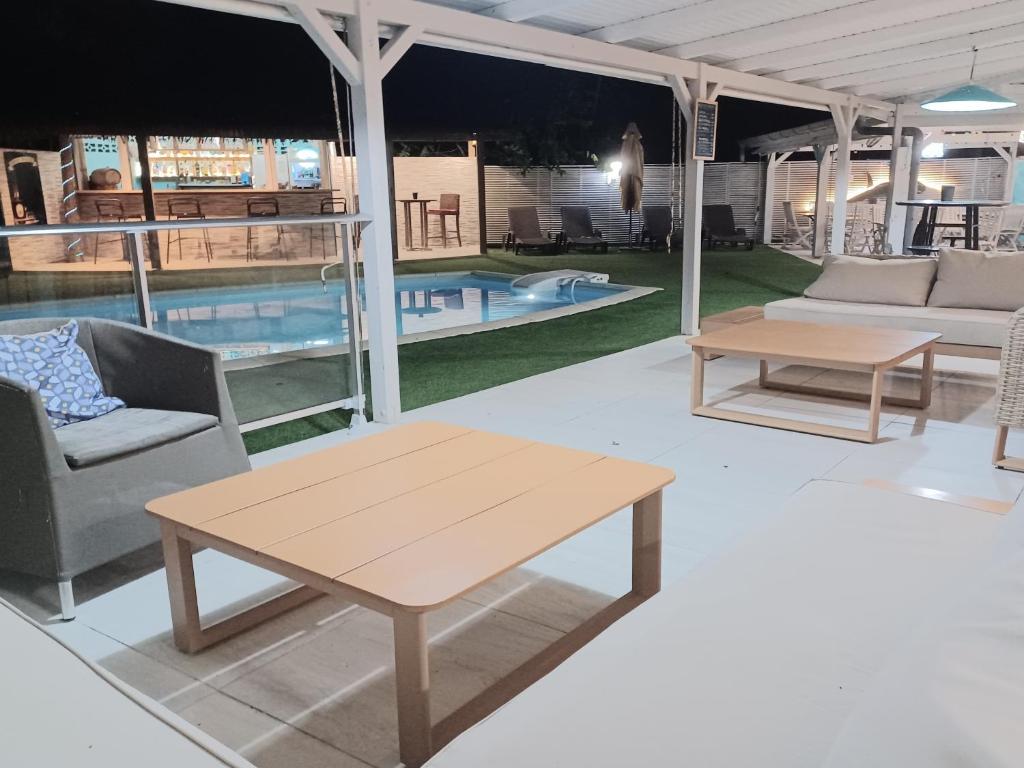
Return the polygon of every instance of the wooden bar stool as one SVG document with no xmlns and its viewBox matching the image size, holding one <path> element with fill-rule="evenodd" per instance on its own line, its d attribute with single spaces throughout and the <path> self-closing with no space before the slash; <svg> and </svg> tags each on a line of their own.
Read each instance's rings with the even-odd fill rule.
<svg viewBox="0 0 1024 768">
<path fill-rule="evenodd" d="M 126 215 L 122 200 L 115 198 L 100 198 L 95 201 L 97 213 L 96 222 L 116 222 L 121 223 L 131 220 L 141 220 L 141 217 L 135 216 L 130 217 Z M 98 232 L 93 238 L 94 264 L 98 263 L 98 255 L 103 245 L 116 242 L 121 244 L 123 258 L 127 259 L 126 235 L 122 233 L 103 238 Z"/>
<path fill-rule="evenodd" d="M 168 201 L 168 219 L 177 221 L 184 220 L 205 220 L 206 217 L 203 212 L 199 200 L 195 198 L 177 198 Z M 178 243 L 179 261 L 183 259 L 182 240 L 196 240 L 200 242 L 205 252 L 208 262 L 212 262 L 213 258 L 212 247 L 208 230 L 204 227 L 194 236 L 187 235 L 188 230 L 169 230 L 168 235 L 168 255 L 170 256 L 171 244 Z"/>
<path fill-rule="evenodd" d="M 320 215 L 339 213 L 348 213 L 347 200 L 344 196 L 338 195 L 334 195 L 320 200 Z M 319 231 L 319 239 L 321 240 L 323 260 L 326 260 L 326 243 L 328 239 L 333 239 L 334 224 L 320 224 Z M 309 257 L 312 258 L 313 250 L 313 242 L 316 232 L 316 228 L 311 228 L 309 240 Z M 331 235 L 326 234 L 330 231 Z"/>
<path fill-rule="evenodd" d="M 441 193 L 438 208 L 427 210 L 428 216 L 439 216 L 441 237 L 443 247 L 448 247 L 447 216 L 455 216 L 455 234 L 459 246 L 462 246 L 460 223 L 460 195 L 452 193 Z"/>
<path fill-rule="evenodd" d="M 272 197 L 251 197 L 246 200 L 247 217 L 251 218 L 264 217 L 280 217 L 279 203 L 277 199 Z M 256 260 L 256 250 L 258 246 L 258 232 L 255 237 L 251 225 L 247 228 L 246 249 L 246 261 Z M 278 249 L 284 256 L 286 261 L 289 255 L 281 247 L 283 236 L 283 228 L 279 223 L 275 228 L 277 237 L 276 244 Z"/>
</svg>

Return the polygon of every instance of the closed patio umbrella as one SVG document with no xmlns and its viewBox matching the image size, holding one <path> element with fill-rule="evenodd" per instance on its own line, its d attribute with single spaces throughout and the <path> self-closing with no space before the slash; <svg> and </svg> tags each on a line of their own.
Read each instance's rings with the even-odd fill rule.
<svg viewBox="0 0 1024 768">
<path fill-rule="evenodd" d="M 622 165 L 620 173 L 620 197 L 622 209 L 630 214 L 629 237 L 630 245 L 633 241 L 632 220 L 634 211 L 639 211 L 641 207 L 644 167 L 644 150 L 641 142 L 642 136 L 635 122 L 629 122 L 622 137 L 623 141 L 620 154 Z"/>
</svg>

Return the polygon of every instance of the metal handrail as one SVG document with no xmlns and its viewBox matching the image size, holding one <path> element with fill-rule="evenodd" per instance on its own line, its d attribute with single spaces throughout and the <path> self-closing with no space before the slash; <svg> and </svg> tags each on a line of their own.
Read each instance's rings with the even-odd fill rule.
<svg viewBox="0 0 1024 768">
<path fill-rule="evenodd" d="M 0 237 L 36 236 L 78 234 L 92 234 L 109 232 L 130 233 L 141 233 L 168 230 L 297 225 L 310 225 L 334 223 L 344 225 L 372 222 L 372 217 L 367 213 L 330 214 L 308 214 L 265 217 L 253 217 L 143 221 L 129 222 L 91 222 L 87 223 L 7 226 L 0 227 Z"/>
</svg>

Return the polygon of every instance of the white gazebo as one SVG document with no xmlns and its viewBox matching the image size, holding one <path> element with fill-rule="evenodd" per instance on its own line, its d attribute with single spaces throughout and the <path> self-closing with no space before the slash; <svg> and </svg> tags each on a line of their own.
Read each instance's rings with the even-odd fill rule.
<svg viewBox="0 0 1024 768">
<path fill-rule="evenodd" d="M 382 80 L 413 43 L 423 44 L 657 84 L 671 88 L 689 124 L 696 101 L 728 96 L 822 110 L 834 120 L 837 170 L 832 250 L 842 247 L 852 136 L 858 116 L 870 117 L 891 126 L 898 137 L 908 125 L 942 125 L 915 106 L 924 99 L 966 82 L 977 47 L 976 83 L 1024 95 L 1016 79 L 1024 79 L 1024 7 L 1022 0 L 813 0 L 799 2 L 727 0 L 634 0 L 626 3 L 601 0 L 347 0 L 165 0 L 180 4 L 301 25 L 351 86 L 362 212 L 374 218 L 363 239 L 374 418 L 393 422 L 400 414 L 396 329 L 393 307 L 393 268 L 382 89 Z M 685 175 L 682 333 L 698 331 L 703 161 L 687 157 Z M 956 125 L 992 124 L 990 115 L 979 119 L 950 115 Z M 1024 124 L 1024 113 L 1016 110 L 999 118 L 1004 126 Z M 336 32 L 345 30 L 347 44 Z"/>
</svg>

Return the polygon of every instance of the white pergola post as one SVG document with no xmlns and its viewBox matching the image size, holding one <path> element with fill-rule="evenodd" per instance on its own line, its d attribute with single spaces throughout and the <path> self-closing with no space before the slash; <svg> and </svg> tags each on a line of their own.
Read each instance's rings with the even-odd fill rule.
<svg viewBox="0 0 1024 768">
<path fill-rule="evenodd" d="M 772 241 L 772 234 L 774 222 L 775 177 L 778 166 L 787 159 L 793 153 L 788 151 L 780 153 L 772 152 L 768 155 L 765 184 L 764 202 L 762 208 L 762 239 L 765 244 L 770 245 Z"/>
<path fill-rule="evenodd" d="M 893 254 L 903 254 L 905 246 L 906 223 L 909 209 L 905 206 L 892 204 L 911 199 L 910 185 L 911 181 L 910 177 L 912 153 L 912 148 L 905 146 L 899 146 L 893 152 L 893 161 L 890 165 L 890 209 L 886 220 L 887 226 L 887 238 Z"/>
<path fill-rule="evenodd" d="M 838 255 L 845 252 L 847 200 L 849 183 L 851 172 L 851 156 L 852 133 L 858 110 L 853 107 L 837 105 L 830 107 L 837 130 L 837 165 L 834 192 L 834 204 L 832 220 L 831 254 Z"/>
<path fill-rule="evenodd" d="M 277 192 L 279 184 L 277 173 L 277 164 L 276 147 L 274 139 L 266 137 L 263 141 L 263 152 L 265 168 L 265 175 L 264 184 L 267 190 L 273 191 Z"/>
<path fill-rule="evenodd" d="M 369 342 L 372 406 L 374 421 L 396 423 L 401 413 L 395 308 L 391 204 L 388 179 L 388 157 L 383 106 L 382 81 L 388 71 L 413 43 L 421 28 L 411 26 L 400 32 L 382 52 L 379 45 L 379 19 L 372 0 L 355 0 L 355 14 L 348 16 L 348 47 L 344 44 L 312 0 L 288 0 L 288 11 L 324 52 L 352 88 L 353 129 L 360 210 L 371 215 L 372 221 L 363 231 L 362 237 L 366 310 L 366 324 Z"/>
<path fill-rule="evenodd" d="M 828 181 L 831 168 L 831 149 L 825 145 L 815 145 L 813 149 L 815 158 L 817 162 L 817 171 L 814 210 L 815 211 L 814 228 L 812 243 L 812 257 L 821 259 L 825 251 L 825 242 L 828 214 L 827 197 Z"/>
<path fill-rule="evenodd" d="M 889 172 L 889 193 L 886 199 L 884 222 L 886 231 L 889 235 L 894 231 L 893 220 L 897 190 L 896 182 L 900 151 L 903 147 L 903 135 L 905 104 L 897 104 L 893 117 L 893 131 L 890 155 Z"/>
<path fill-rule="evenodd" d="M 692 155 L 694 123 L 693 111 L 696 100 L 704 98 L 707 93 L 707 83 L 701 78 L 694 81 L 686 81 L 681 78 L 673 78 L 672 88 L 687 123 L 685 154 L 685 165 L 683 227 L 683 251 L 681 329 L 682 335 L 696 335 L 699 331 L 702 208 L 704 161 L 693 159 Z"/>
</svg>

